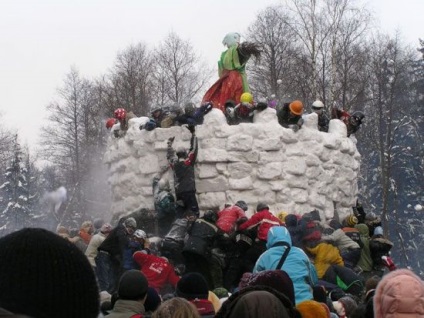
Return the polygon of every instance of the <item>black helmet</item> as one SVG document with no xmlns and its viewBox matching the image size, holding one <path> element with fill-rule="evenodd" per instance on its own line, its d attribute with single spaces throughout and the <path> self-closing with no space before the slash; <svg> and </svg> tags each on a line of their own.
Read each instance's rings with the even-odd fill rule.
<svg viewBox="0 0 424 318">
<path fill-rule="evenodd" d="M 176 151 L 176 154 L 178 158 L 183 158 L 187 157 L 187 152 L 185 148 L 183 147 L 178 147 Z"/>
<path fill-rule="evenodd" d="M 358 124 L 362 123 L 362 119 L 363 121 L 365 117 L 365 114 L 363 112 L 359 111 L 355 111 L 351 116 Z"/>
<path fill-rule="evenodd" d="M 236 202 L 235 205 L 239 207 L 243 210 L 246 211 L 248 210 L 248 206 L 246 202 L 242 200 L 240 200 Z"/>
<path fill-rule="evenodd" d="M 263 203 L 258 203 L 257 208 L 256 206 L 256 211 L 260 211 L 266 209 L 270 210 L 269 209 L 269 206 L 267 204 Z"/>
<path fill-rule="evenodd" d="M 203 218 L 207 221 L 215 223 L 217 221 L 218 217 L 218 215 L 216 211 L 212 210 L 207 210 L 204 214 Z"/>
<path fill-rule="evenodd" d="M 190 115 L 192 115 L 195 111 L 196 107 L 194 103 L 192 102 L 187 102 L 184 106 L 184 108 L 185 114 Z"/>
</svg>

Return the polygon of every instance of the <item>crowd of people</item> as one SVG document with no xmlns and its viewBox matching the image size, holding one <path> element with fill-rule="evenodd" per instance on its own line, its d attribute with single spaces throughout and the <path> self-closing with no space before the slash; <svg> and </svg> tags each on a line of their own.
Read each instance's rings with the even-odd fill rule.
<svg viewBox="0 0 424 318">
<path fill-rule="evenodd" d="M 97 220 L 83 222 L 79 231 L 69 231 L 65 226 L 59 226 L 56 234 L 42 229 L 23 229 L 0 239 L 0 316 L 11 317 L 103 317 L 258 317 L 265 313 L 269 317 L 390 317 L 400 313 L 402 317 L 420 317 L 424 315 L 424 282 L 409 269 L 397 269 L 389 255 L 393 244 L 383 234 L 380 218 L 371 212 L 365 213 L 359 202 L 352 210 L 352 214 L 341 220 L 324 220 L 317 209 L 301 215 L 283 212 L 273 213 L 267 204 L 259 202 L 252 217 L 247 217 L 248 204 L 240 199 L 234 204 L 227 204 L 219 211 L 209 210 L 199 215 L 187 208 L 183 215 L 176 215 L 164 237 L 160 240 L 147 235 L 148 229 L 131 217 L 122 217 L 116 226 Z"/>
</svg>

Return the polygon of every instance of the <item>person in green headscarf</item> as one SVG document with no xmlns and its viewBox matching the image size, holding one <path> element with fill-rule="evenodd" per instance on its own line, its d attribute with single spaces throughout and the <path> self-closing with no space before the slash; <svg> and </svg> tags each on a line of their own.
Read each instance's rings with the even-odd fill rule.
<svg viewBox="0 0 424 318">
<path fill-rule="evenodd" d="M 226 100 L 233 100 L 237 104 L 239 104 L 241 95 L 246 92 L 250 92 L 246 76 L 245 69 L 246 64 L 253 54 L 257 59 L 260 55 L 261 51 L 258 45 L 254 43 L 246 42 L 240 43 L 241 35 L 236 32 L 232 33 L 228 33 L 224 38 L 222 43 L 227 47 L 227 50 L 222 53 L 219 61 L 218 62 L 218 70 L 219 78 L 208 90 L 204 96 L 202 102 L 212 102 L 214 107 L 224 111 Z"/>
</svg>

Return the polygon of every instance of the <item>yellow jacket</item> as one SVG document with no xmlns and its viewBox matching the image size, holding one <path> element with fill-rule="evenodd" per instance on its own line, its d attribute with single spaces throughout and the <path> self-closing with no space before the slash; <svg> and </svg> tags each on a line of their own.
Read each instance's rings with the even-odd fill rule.
<svg viewBox="0 0 424 318">
<path fill-rule="evenodd" d="M 317 245 L 316 247 L 312 248 L 306 248 L 310 253 L 314 255 L 314 262 L 317 272 L 318 278 L 321 279 L 324 275 L 328 268 L 332 265 L 338 265 L 345 266 L 342 258 L 340 255 L 338 248 L 328 243 L 322 242 Z"/>
</svg>

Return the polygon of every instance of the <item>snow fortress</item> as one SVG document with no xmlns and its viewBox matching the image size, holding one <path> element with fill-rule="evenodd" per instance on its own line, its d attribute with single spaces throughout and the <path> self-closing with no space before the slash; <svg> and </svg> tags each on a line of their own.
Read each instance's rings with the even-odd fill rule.
<svg viewBox="0 0 424 318">
<path fill-rule="evenodd" d="M 200 211 L 212 208 L 223 208 L 225 203 L 233 204 L 238 200 L 245 200 L 249 206 L 248 214 L 253 212 L 258 202 L 267 203 L 275 214 L 281 211 L 302 214 L 317 208 L 323 218 L 328 219 L 334 217 L 335 209 L 341 219 L 352 213 L 352 208 L 355 204 L 358 190 L 357 181 L 360 164 L 360 155 L 356 147 L 356 140 L 354 136 L 348 138 L 345 124 L 337 119 L 331 120 L 328 133 L 317 131 L 317 114 L 304 115 L 305 122 L 302 128 L 296 133 L 279 125 L 274 108 L 270 108 L 254 114 L 254 122 L 229 126 L 221 110 L 214 109 L 206 115 L 203 125 L 196 126 L 199 148 L 196 166 L 196 182 Z M 191 134 L 185 127 L 157 128 L 152 131 L 140 130 L 139 126 L 147 121 L 147 116 L 129 120 L 129 129 L 123 138 L 115 138 L 112 131 L 104 161 L 108 167 L 112 198 L 111 213 L 120 214 L 142 208 L 153 209 L 152 179 L 166 163 L 167 139 L 175 135 L 174 149 L 183 146 L 189 148 Z M 172 181 L 172 171 L 168 171 L 167 178 Z M 120 125 L 115 125 L 112 129 L 117 129 Z"/>
</svg>

